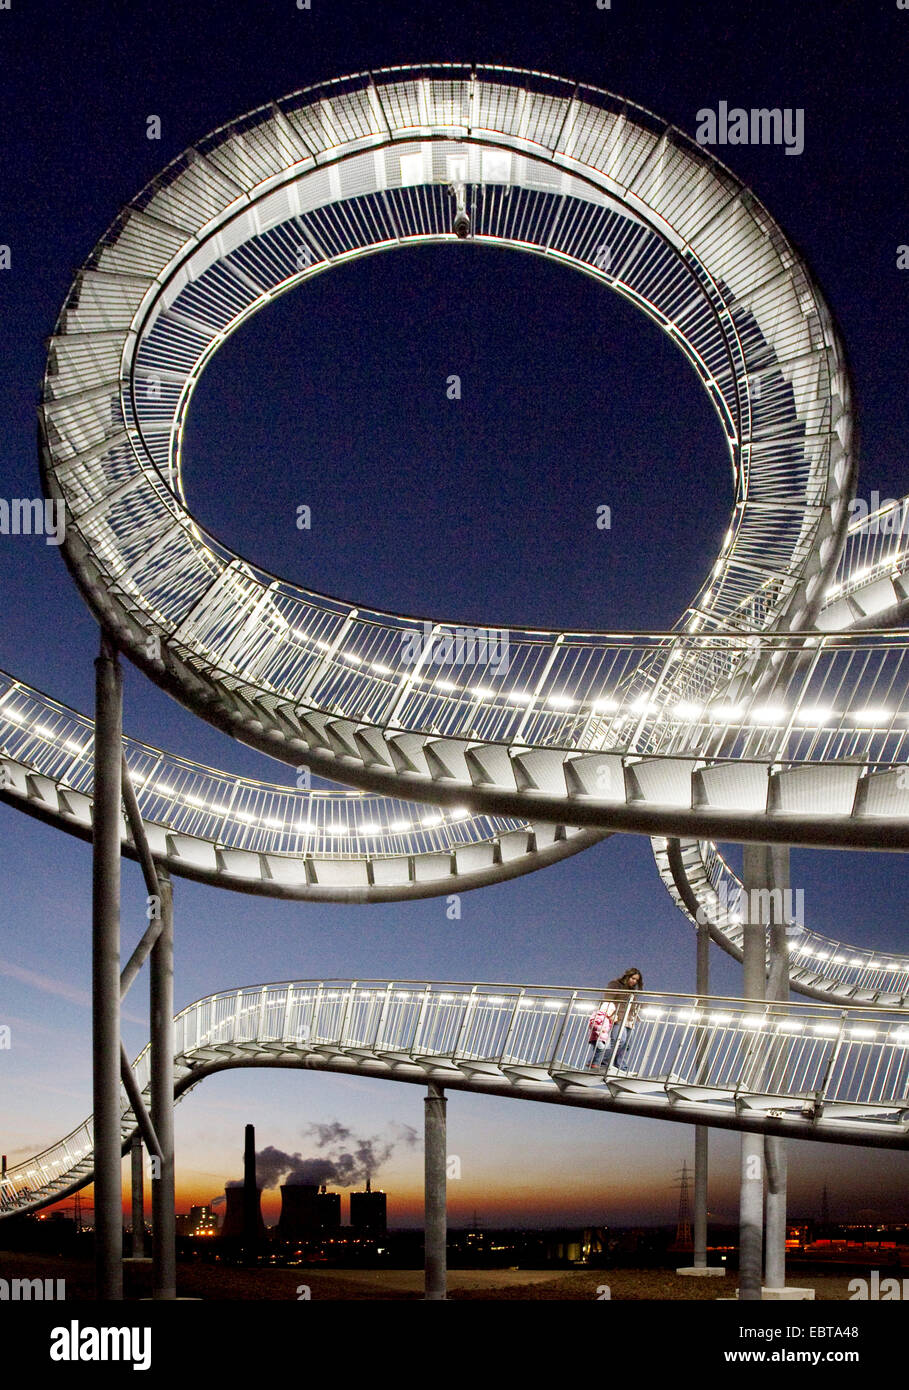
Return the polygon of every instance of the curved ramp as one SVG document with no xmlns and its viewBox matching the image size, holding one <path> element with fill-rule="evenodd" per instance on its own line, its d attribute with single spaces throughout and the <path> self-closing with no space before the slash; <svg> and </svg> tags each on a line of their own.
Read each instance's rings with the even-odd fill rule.
<svg viewBox="0 0 909 1390">
<path fill-rule="evenodd" d="M 169 166 L 117 219 L 78 274 L 51 341 L 41 412 L 42 464 L 47 488 L 68 509 L 65 555 L 90 606 L 140 667 L 190 708 L 253 746 L 342 783 L 487 814 L 650 833 L 715 835 L 871 847 L 909 843 L 903 809 L 890 813 L 887 738 L 857 722 L 870 692 L 842 685 L 833 639 L 806 668 L 804 638 L 838 562 L 854 472 L 850 379 L 835 325 L 807 266 L 757 199 L 723 165 L 679 131 L 605 92 L 533 73 L 441 65 L 360 75 L 295 94 L 220 129 Z M 711 399 L 725 433 L 737 498 L 721 552 L 675 633 L 630 640 L 621 635 L 463 628 L 345 604 L 266 575 L 208 535 L 184 504 L 181 451 L 186 415 L 199 374 L 226 337 L 275 296 L 348 259 L 409 244 L 456 240 L 452 184 L 470 188 L 470 240 L 535 252 L 581 270 L 643 308 L 686 354 Z M 834 686 L 840 692 L 821 754 L 810 704 Z M 847 803 L 840 764 L 862 760 L 864 797 Z M 900 686 L 904 645 L 893 637 L 881 659 Z M 760 712 L 786 695 L 785 737 Z M 756 642 L 725 634 L 773 629 L 788 636 Z M 678 712 L 696 701 L 710 711 L 703 721 Z M 460 644 L 472 647 L 469 664 L 450 657 Z"/>
<path fill-rule="evenodd" d="M 846 545 L 817 622 L 822 631 L 856 631 L 870 624 L 885 626 L 889 620 L 904 622 L 909 589 L 909 498 L 890 499 L 869 516 L 858 518 L 849 528 Z M 791 987 L 801 994 L 828 1002 L 856 1002 L 905 1007 L 909 1004 L 909 958 L 897 953 L 874 951 L 827 938 L 797 922 L 791 912 L 793 930 L 790 937 L 789 970 Z M 659 838 L 653 841 L 654 856 L 664 884 L 679 908 L 693 921 L 706 922 L 715 941 L 738 959 L 742 957 L 742 883 L 713 842 L 686 838 L 672 842 Z M 896 711 L 879 710 L 878 717 L 896 724 L 900 717 Z M 909 782 L 905 766 L 897 770 L 896 783 Z"/>
<path fill-rule="evenodd" d="M 65 558 L 89 606 L 119 646 L 164 689 L 215 726 L 285 762 L 392 799 L 307 793 L 227 776 L 134 743 L 127 748 L 158 858 L 188 876 L 256 892 L 357 901 L 417 896 L 487 883 L 546 864 L 617 830 L 686 839 L 672 881 L 682 902 L 696 879 L 708 899 L 730 873 L 691 837 L 875 849 L 909 849 L 907 634 L 891 631 L 906 614 L 902 541 L 879 523 L 845 539 L 855 472 L 851 386 L 840 335 L 808 266 L 755 196 L 703 148 L 653 115 L 607 93 L 534 72 L 441 65 L 356 75 L 295 94 L 225 126 L 184 153 L 123 210 L 77 275 L 50 342 L 38 428 L 44 490 L 66 505 Z M 407 245 L 456 240 L 456 208 L 474 243 L 516 248 L 577 269 L 640 306 L 685 353 L 710 397 L 727 442 L 736 501 L 720 552 L 673 632 L 636 635 L 465 627 L 354 606 L 265 574 L 208 534 L 187 508 L 181 473 L 186 416 L 201 371 L 227 337 L 279 294 L 346 260 Z M 635 1030 L 630 1072 L 598 1078 L 582 1067 L 591 994 L 503 987 L 302 982 L 202 1000 L 179 1016 L 178 1092 L 225 1065 L 317 1066 L 652 1116 L 838 1142 L 906 1146 L 906 1032 L 898 1013 L 855 1007 L 831 1013 L 741 1002 L 649 999 Z M 90 725 L 37 693 L 10 681 L 0 702 L 3 798 L 77 834 L 91 834 Z M 6 1180 L 6 1211 L 43 1205 L 85 1181 L 91 1130 L 86 1127 Z M 866 975 L 799 977 L 808 991 L 905 1001 Z M 734 923 L 715 932 L 735 952 Z"/>
<path fill-rule="evenodd" d="M 463 807 L 445 811 L 355 792 L 305 790 L 239 777 L 186 760 L 126 737 L 124 750 L 153 857 L 178 875 L 222 887 L 272 897 L 353 903 L 391 901 L 460 892 L 519 876 L 572 855 L 603 837 L 598 833 L 539 822 L 475 817 Z M 91 839 L 93 807 L 93 721 L 0 672 L 0 799 L 82 839 Z M 134 857 L 132 837 L 123 819 L 123 853 Z"/>
<path fill-rule="evenodd" d="M 909 1149 L 909 1027 L 900 1011 L 854 1008 L 843 1010 L 674 995 L 641 995 L 626 1070 L 589 1070 L 588 1022 L 602 998 L 599 990 L 436 982 L 327 980 L 253 986 L 202 998 L 175 1018 L 175 1101 L 209 1074 L 241 1066 L 301 1067 L 421 1084 L 434 1079 L 448 1088 L 797 1138 Z M 89 1183 L 92 1177 L 92 1128 L 90 1119 L 55 1146 L 9 1170 L 0 1192 L 0 1216 L 38 1209 Z M 149 1051 L 146 1047 L 134 1065 L 138 1086 L 147 1099 Z M 125 1148 L 136 1126 L 124 1094 L 121 1130 Z"/>
</svg>

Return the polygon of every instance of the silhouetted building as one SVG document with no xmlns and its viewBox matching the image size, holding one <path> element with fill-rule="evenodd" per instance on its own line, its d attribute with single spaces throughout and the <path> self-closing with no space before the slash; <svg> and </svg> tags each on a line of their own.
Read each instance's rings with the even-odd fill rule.
<svg viewBox="0 0 909 1390">
<path fill-rule="evenodd" d="M 323 1183 L 316 1198 L 316 1209 L 320 1231 L 339 1231 L 341 1224 L 341 1194 L 337 1192 L 328 1192 L 326 1187 Z"/>
<path fill-rule="evenodd" d="M 386 1193 L 382 1191 L 371 1191 L 371 1182 L 367 1178 L 365 1192 L 350 1192 L 350 1224 L 353 1229 L 360 1231 L 367 1231 L 384 1233 L 387 1229 Z"/>
<path fill-rule="evenodd" d="M 341 1223 L 341 1204 L 340 1193 L 327 1191 L 324 1184 L 321 1188 L 311 1184 L 287 1184 L 281 1187 L 282 1204 L 277 1233 L 281 1239 L 292 1240 L 307 1239 L 325 1232 L 339 1230 Z"/>
<path fill-rule="evenodd" d="M 281 1239 L 290 1240 L 308 1238 L 318 1230 L 318 1221 L 316 1209 L 316 1198 L 318 1194 L 318 1187 L 314 1184 L 291 1184 L 281 1186 L 281 1209 L 278 1227 L 278 1234 Z"/>
<path fill-rule="evenodd" d="M 242 1240 L 244 1250 L 250 1258 L 265 1235 L 265 1228 L 261 1210 L 261 1192 L 256 1181 L 255 1131 L 253 1125 L 246 1125 L 244 1148 L 244 1177 L 242 1185 L 235 1185 L 225 1188 L 226 1204 L 224 1222 L 221 1231 L 222 1238 Z"/>
<path fill-rule="evenodd" d="M 223 1238 L 232 1239 L 244 1239 L 245 1198 L 243 1184 L 225 1188 L 226 1201 L 224 1221 L 220 1233 Z M 260 1206 L 261 1192 L 256 1192 L 256 1237 L 265 1238 L 265 1228 Z"/>
<path fill-rule="evenodd" d="M 182 1219 L 185 1224 L 182 1233 L 190 1237 L 205 1236 L 214 1236 L 218 1234 L 218 1225 L 217 1218 L 211 1206 L 206 1205 L 191 1206 L 189 1214 Z"/>
</svg>

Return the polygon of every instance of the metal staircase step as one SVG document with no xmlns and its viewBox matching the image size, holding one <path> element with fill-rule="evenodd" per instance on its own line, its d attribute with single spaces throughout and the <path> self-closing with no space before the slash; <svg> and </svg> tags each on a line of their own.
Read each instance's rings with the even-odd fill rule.
<svg viewBox="0 0 909 1390">
<path fill-rule="evenodd" d="M 822 764 L 818 763 L 799 767 L 773 774 L 770 778 L 769 810 L 780 813 L 825 814 L 840 814 L 849 815 L 852 811 L 857 786 L 862 769 L 860 764 Z"/>
<path fill-rule="evenodd" d="M 41 805 L 55 812 L 59 810 L 59 798 L 57 784 L 50 778 L 35 772 L 29 772 L 27 777 L 28 799 Z"/>
<path fill-rule="evenodd" d="M 429 779 L 432 775 L 425 753 L 425 740 L 416 734 L 396 733 L 387 735 L 387 743 L 397 772 L 421 774 Z"/>
<path fill-rule="evenodd" d="M 452 875 L 454 871 L 452 856 L 447 852 L 437 854 L 430 854 L 414 855 L 413 860 L 415 882 L 429 882 Z"/>
<path fill-rule="evenodd" d="M 879 772 L 871 772 L 859 783 L 855 814 L 859 816 L 904 817 L 909 816 L 909 766 Z"/>
<path fill-rule="evenodd" d="M 282 730 L 291 739 L 305 740 L 304 730 L 293 706 L 290 702 L 280 702 L 274 706 L 273 714 L 275 719 Z"/>
<path fill-rule="evenodd" d="M 511 862 L 527 854 L 530 847 L 529 843 L 530 837 L 527 831 L 521 830 L 516 830 L 500 835 L 499 840 L 501 858 L 502 862 Z"/>
<path fill-rule="evenodd" d="M 372 861 L 371 866 L 374 885 L 382 887 L 391 887 L 405 885 L 411 881 L 411 861 L 408 856 L 381 857 Z"/>
<path fill-rule="evenodd" d="M 451 739 L 432 739 L 426 741 L 424 746 L 426 761 L 434 780 L 450 779 L 462 783 L 469 783 L 471 779 L 469 766 L 467 760 L 467 751 L 470 745 L 467 741 Z"/>
<path fill-rule="evenodd" d="M 166 835 L 168 856 L 178 859 L 197 868 L 215 872 L 218 868 L 218 857 L 214 844 L 196 837 L 172 833 Z"/>
<path fill-rule="evenodd" d="M 4 789 L 24 797 L 28 794 L 27 769 L 22 765 L 5 757 L 0 759 L 0 781 Z"/>
<path fill-rule="evenodd" d="M 565 763 L 565 778 L 570 796 L 585 796 L 604 801 L 626 802 L 626 792 L 623 759 L 618 754 L 596 753 L 569 758 Z"/>
<path fill-rule="evenodd" d="M 311 748 L 324 749 L 330 752 L 334 752 L 326 727 L 329 721 L 329 716 L 314 711 L 298 712 L 298 716 L 303 736 Z"/>
<path fill-rule="evenodd" d="M 830 632 L 839 631 L 852 626 L 855 620 L 855 616 L 848 602 L 844 597 L 833 602 L 822 610 L 815 621 L 815 626 L 822 632 Z"/>
<path fill-rule="evenodd" d="M 541 851 L 556 843 L 565 839 L 565 827 L 546 822 L 533 822 L 531 826 L 534 850 Z"/>
<path fill-rule="evenodd" d="M 516 789 L 516 777 L 511 758 L 506 748 L 499 745 L 488 745 L 469 749 L 466 756 L 472 782 L 478 786 L 494 786 L 511 791 Z"/>
<path fill-rule="evenodd" d="M 560 749 L 537 749 L 516 753 L 512 760 L 518 790 L 537 790 L 563 797 L 567 793 L 565 774 L 565 755 Z"/>
<path fill-rule="evenodd" d="M 632 790 L 632 799 L 667 805 L 690 807 L 692 799 L 692 772 L 695 765 L 693 761 L 667 758 L 655 758 L 641 761 L 628 765 L 627 772 Z"/>
<path fill-rule="evenodd" d="M 354 738 L 360 757 L 366 767 L 376 766 L 390 769 L 394 766 L 391 755 L 382 732 L 378 729 L 371 727 L 358 727 L 354 732 Z"/>
<path fill-rule="evenodd" d="M 82 793 L 74 791 L 69 788 L 59 787 L 59 808 L 62 813 L 70 816 L 79 823 L 86 826 L 91 825 L 92 798 Z"/>
<path fill-rule="evenodd" d="M 901 597 L 897 592 L 891 579 L 886 576 L 865 587 L 861 588 L 850 593 L 849 597 L 852 601 L 861 611 L 864 616 L 869 617 L 882 612 L 898 603 Z"/>
<path fill-rule="evenodd" d="M 692 803 L 695 808 L 763 812 L 766 808 L 768 792 L 768 767 L 764 764 L 739 762 L 728 762 L 699 769 L 692 776 Z"/>
<path fill-rule="evenodd" d="M 360 751 L 354 737 L 357 725 L 354 721 L 333 718 L 326 722 L 324 727 L 333 751 L 341 756 L 348 756 L 360 760 Z"/>
<path fill-rule="evenodd" d="M 458 874 L 463 874 L 481 871 L 492 867 L 495 860 L 493 844 L 486 842 L 456 847 L 455 853 L 456 870 Z"/>
<path fill-rule="evenodd" d="M 311 862 L 316 883 L 329 886 L 348 887 L 367 887 L 368 881 L 367 864 L 361 860 L 335 860 L 314 858 Z"/>
</svg>

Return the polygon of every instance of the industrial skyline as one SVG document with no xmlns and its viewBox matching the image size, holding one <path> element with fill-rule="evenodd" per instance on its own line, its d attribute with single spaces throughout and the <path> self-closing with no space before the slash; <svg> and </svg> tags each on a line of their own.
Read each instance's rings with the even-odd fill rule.
<svg viewBox="0 0 909 1390">
<path fill-rule="evenodd" d="M 489 248 L 469 257 L 449 244 L 351 263 L 277 302 L 228 342 L 197 388 L 185 441 L 187 496 L 210 531 L 266 568 L 360 602 L 542 626 L 668 628 L 696 590 L 723 537 L 729 490 L 725 440 L 687 362 L 639 313 L 563 267 Z M 446 899 L 358 906 L 245 899 L 182 880 L 176 884 L 176 1007 L 220 989 L 292 978 L 464 979 L 595 987 L 637 964 L 649 989 L 682 993 L 694 989 L 694 932 L 660 886 L 647 839 L 619 835 L 542 873 L 464 894 L 453 917 Z M 269 14 L 242 75 L 229 62 L 233 17 L 223 20 L 208 81 L 191 84 L 192 53 L 143 67 L 152 19 L 143 13 L 120 20 L 123 49 L 142 76 L 138 91 L 95 53 L 77 87 L 49 104 L 41 128 L 25 127 L 23 90 L 34 77 L 34 29 L 13 30 L 11 178 L 24 192 L 7 210 L 13 268 L 1 280 L 0 346 L 9 365 L 7 494 L 24 497 L 36 489 L 31 415 L 43 344 L 71 273 L 101 227 L 164 161 L 238 110 L 334 73 L 400 60 L 400 46 L 427 40 L 418 19 L 401 16 L 395 48 L 367 23 L 355 45 L 314 12 L 321 48 L 281 52 L 291 19 Z M 848 343 L 864 415 L 860 487 L 902 496 L 899 304 L 907 286 L 894 266 L 902 231 L 884 188 L 900 74 L 873 20 L 852 39 L 878 54 L 877 106 L 843 112 L 831 96 L 849 64 L 835 5 L 812 37 L 823 59 L 810 87 L 741 16 L 724 16 L 724 89 L 807 110 L 805 150 L 793 161 L 774 148 L 720 152 L 772 209 L 816 269 Z M 84 845 L 0 806 L 5 937 L 0 952 L 2 1015 L 13 1045 L 1 1055 L 12 1119 L 3 1140 L 13 1162 L 54 1141 L 88 1114 L 91 859 Z M 526 1225 L 673 1219 L 675 1198 L 665 1187 L 666 1152 L 691 1160 L 690 1130 L 651 1119 L 512 1105 L 502 1098 L 450 1095 L 449 1144 L 460 1170 L 447 1189 L 452 1225 L 482 1204 L 491 1222 Z M 241 1072 L 216 1076 L 175 1112 L 178 1208 L 210 1197 L 213 1178 L 228 1179 L 240 1112 L 281 1152 L 295 1154 L 313 1123 L 373 1136 L 420 1126 L 420 1091 L 355 1077 Z M 3 535 L 0 551 L 6 615 L 4 667 L 78 708 L 90 710 L 94 625 L 53 547 L 39 537 Z M 616 89 L 694 133 L 697 112 L 718 97 L 717 70 L 691 45 L 669 79 L 644 63 L 642 20 L 624 19 L 628 51 L 616 55 L 579 5 L 571 34 L 541 8 L 514 59 Z M 792 868 L 814 931 L 883 952 L 902 950 L 905 867 L 897 855 L 793 851 Z M 906 1155 L 790 1144 L 790 1208 L 806 1210 L 826 1180 L 847 1212 L 872 1207 L 905 1218 Z M 126 664 L 125 729 L 138 737 L 241 775 L 294 783 L 293 773 L 201 724 Z M 423 1220 L 420 1146 L 400 1142 L 380 1167 L 402 1226 Z M 713 1138 L 710 1209 L 736 1215 L 738 1137 Z M 142 929 L 144 885 L 133 865 L 124 867 L 124 955 Z M 48 79 L 85 36 L 68 17 L 40 61 Z M 707 13 L 677 19 L 646 39 L 668 53 L 710 21 Z M 143 1003 L 130 997 L 123 1023 L 127 1050 L 134 1056 L 148 1036 Z M 47 167 L 57 210 L 47 231 L 26 173 Z M 714 950 L 712 992 L 740 995 L 740 967 Z M 846 161 L 860 158 L 864 192 L 861 215 L 841 198 Z M 438 21 L 443 60 L 464 36 Z M 502 44 L 476 12 L 472 42 Z M 82 168 L 79 202 L 67 197 L 74 166 Z M 161 142 L 146 138 L 150 115 L 161 116 Z M 601 505 L 610 508 L 605 532 L 592 519 Z M 97 111 L 87 102 L 88 86 L 105 94 Z M 277 1189 L 267 1189 L 262 1208 L 273 1216 Z M 692 479 L 710 481 L 693 503 Z M 856 907 L 842 891 L 851 874 Z M 462 395 L 446 394 L 453 373 Z M 296 525 L 304 505 L 312 527 Z"/>
</svg>

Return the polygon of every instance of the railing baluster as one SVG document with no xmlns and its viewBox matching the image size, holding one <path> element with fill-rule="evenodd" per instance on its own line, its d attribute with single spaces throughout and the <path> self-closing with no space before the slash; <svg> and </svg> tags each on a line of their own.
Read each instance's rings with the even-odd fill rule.
<svg viewBox="0 0 909 1390">
<path fill-rule="evenodd" d="M 671 995 L 636 997 L 639 1012 L 632 1075 L 668 1088 L 673 1080 L 704 1087 L 708 1095 L 697 1101 L 697 1123 L 711 1123 L 712 1092 L 726 1117 L 728 1099 L 766 1093 L 783 1098 L 805 1137 L 822 1139 L 829 1134 L 863 1134 L 872 1145 L 876 1129 L 887 1139 L 906 1132 L 909 1095 L 909 1033 L 905 1011 L 789 1004 L 769 1001 L 755 1014 L 756 1002 Z M 448 1033 L 452 1058 L 465 1053 L 500 1065 L 512 1060 L 546 1068 L 550 1075 L 575 1060 L 572 1021 L 587 991 L 523 986 L 452 985 L 445 1002 L 432 983 L 403 982 L 407 999 L 397 1000 L 398 982 L 347 982 L 290 982 L 210 996 L 187 1007 L 176 1018 L 176 1049 L 191 1066 L 193 1049 L 214 1041 L 266 1040 L 269 1006 L 282 1010 L 281 1036 L 290 1035 L 294 1005 L 311 1009 L 312 1033 L 343 1044 L 350 1035 L 362 1042 L 371 1032 L 374 1050 L 443 1050 Z M 9 1171 L 0 1192 L 3 1213 L 22 1210 L 66 1189 L 91 1155 L 91 1120 L 50 1148 Z M 621 1099 L 590 1085 L 591 1103 L 623 1104 Z M 140 1089 L 147 1089 L 147 1048 L 134 1069 Z M 821 1124 L 826 1101 L 837 1102 L 837 1113 Z M 364 1026 L 352 1025 L 362 1002 L 367 1001 Z M 855 1120 L 840 1121 L 839 1108 L 854 1107 Z M 131 1128 L 129 1101 L 123 1100 L 122 1118 Z M 617 1028 L 627 1020 L 627 1006 L 619 1012 Z M 327 1003 L 331 1012 L 323 1026 L 323 1008 Z M 516 1094 L 528 1094 L 516 1080 Z"/>
<path fill-rule="evenodd" d="M 558 1032 L 550 1057 L 547 1070 L 552 1073 L 556 1057 L 569 1021 L 570 1016 L 577 998 L 577 991 L 574 991 L 566 1002 L 566 1005 L 561 1027 Z"/>
<path fill-rule="evenodd" d="M 384 1029 L 388 1013 L 392 987 L 392 983 L 390 982 L 386 985 L 372 1042 L 372 1050 L 378 1050 L 380 1041 L 384 1040 Z"/>
<path fill-rule="evenodd" d="M 417 1040 L 421 1038 L 421 1031 L 428 1008 L 431 995 L 431 985 L 427 984 L 425 988 L 418 1013 L 415 1022 L 413 1031 L 411 1035 L 410 1044 L 407 1050 L 411 1052 L 416 1050 Z"/>
<path fill-rule="evenodd" d="M 514 1007 L 502 1048 L 497 1060 L 498 1065 L 501 1065 L 508 1053 L 509 1044 L 513 1033 L 521 1004 L 525 996 L 525 992 L 522 988 L 516 998 Z"/>
<path fill-rule="evenodd" d="M 820 1086 L 815 1093 L 815 1116 L 819 1116 L 822 1112 L 833 1069 L 838 1059 L 844 1040 L 847 1014 L 845 1010 L 841 1013 L 841 1019 L 838 1033 L 832 1047 L 823 1078 Z"/>
<path fill-rule="evenodd" d="M 343 1013 L 342 1021 L 339 1026 L 338 1037 L 337 1041 L 340 1046 L 344 1046 L 344 1038 L 351 1011 L 353 1005 L 354 995 L 357 988 L 357 981 L 352 981 L 349 985 L 347 999 Z"/>
<path fill-rule="evenodd" d="M 293 983 L 286 985 L 284 1013 L 281 1032 L 281 1039 L 285 1041 L 288 1037 L 290 1029 L 290 1021 L 293 998 Z"/>
<path fill-rule="evenodd" d="M 471 991 L 466 1000 L 463 1019 L 452 1049 L 451 1055 L 453 1059 L 458 1053 L 464 1035 L 476 1004 L 477 994 L 477 984 L 471 986 Z"/>
</svg>

